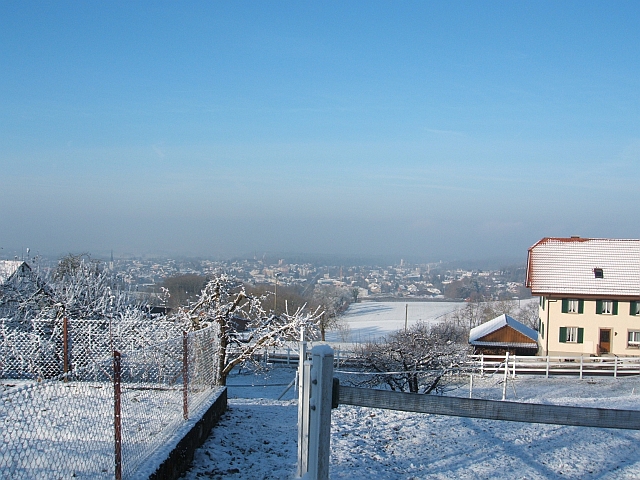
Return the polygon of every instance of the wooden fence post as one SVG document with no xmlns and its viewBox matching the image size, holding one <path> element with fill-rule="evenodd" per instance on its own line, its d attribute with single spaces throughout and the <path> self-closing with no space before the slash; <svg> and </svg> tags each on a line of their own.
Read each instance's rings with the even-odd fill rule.
<svg viewBox="0 0 640 480">
<path fill-rule="evenodd" d="M 122 436 L 121 413 L 121 354 L 117 351 L 113 351 L 113 365 L 114 405 L 114 445 L 115 467 L 115 473 L 114 471 L 115 480 L 122 480 Z"/>
<path fill-rule="evenodd" d="M 308 476 L 309 480 L 329 480 L 329 466 L 331 419 L 333 380 L 333 365 L 334 357 L 333 350 L 327 345 L 319 345 L 312 348 L 311 393 L 309 404 L 309 439 Z"/>
</svg>

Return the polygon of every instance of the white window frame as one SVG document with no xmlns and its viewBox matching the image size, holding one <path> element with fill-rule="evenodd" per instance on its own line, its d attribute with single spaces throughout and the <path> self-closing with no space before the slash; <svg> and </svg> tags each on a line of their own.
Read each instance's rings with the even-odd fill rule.
<svg viewBox="0 0 640 480">
<path fill-rule="evenodd" d="M 567 313 L 575 313 L 575 314 L 579 313 L 579 300 L 577 299 L 568 299 L 567 302 Z"/>
<path fill-rule="evenodd" d="M 612 315 L 613 311 L 613 301 L 611 300 L 602 300 L 602 309 L 601 313 L 607 315 Z"/>
<path fill-rule="evenodd" d="M 579 327 L 566 327 L 566 342 L 569 343 L 578 343 L 578 331 Z"/>
<path fill-rule="evenodd" d="M 631 347 L 640 348 L 640 330 L 630 330 L 629 329 L 627 338 L 628 346 Z"/>
</svg>

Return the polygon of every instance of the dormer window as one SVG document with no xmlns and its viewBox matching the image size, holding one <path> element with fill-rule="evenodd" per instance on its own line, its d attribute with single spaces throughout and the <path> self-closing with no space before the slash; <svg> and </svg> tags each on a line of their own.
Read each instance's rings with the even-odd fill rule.
<svg viewBox="0 0 640 480">
<path fill-rule="evenodd" d="M 593 270 L 595 278 L 604 278 L 603 271 L 603 269 L 601 268 L 594 268 Z"/>
</svg>

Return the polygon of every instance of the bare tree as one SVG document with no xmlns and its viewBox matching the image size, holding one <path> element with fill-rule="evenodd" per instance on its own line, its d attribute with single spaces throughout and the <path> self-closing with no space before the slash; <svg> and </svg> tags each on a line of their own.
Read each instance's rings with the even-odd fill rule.
<svg viewBox="0 0 640 480">
<path fill-rule="evenodd" d="M 179 309 L 175 315 L 188 321 L 195 330 L 212 324 L 217 330 L 218 344 L 215 369 L 218 384 L 225 385 L 227 377 L 234 367 L 252 360 L 254 354 L 267 347 L 277 346 L 288 340 L 296 340 L 299 336 L 301 328 L 307 329 L 312 332 L 316 330 L 319 317 L 318 312 L 310 312 L 301 307 L 291 313 L 287 311 L 277 315 L 267 313 L 264 308 L 264 296 L 248 295 L 242 283 L 224 275 L 213 277 L 205 286 L 198 301 L 188 309 Z"/>
<path fill-rule="evenodd" d="M 468 350 L 466 332 L 451 322 L 445 322 L 433 326 L 423 323 L 414 324 L 410 329 L 398 331 L 379 341 L 369 343 L 360 348 L 358 355 L 362 360 L 366 372 L 377 373 L 360 382 L 354 382 L 360 385 L 374 386 L 385 385 L 392 390 L 415 393 L 429 393 L 438 389 L 444 376 L 457 368 Z"/>
<path fill-rule="evenodd" d="M 532 328 L 537 328 L 538 316 L 538 307 L 536 302 L 527 301 L 523 307 L 519 307 L 518 302 L 511 299 L 488 302 L 466 302 L 464 306 L 448 314 L 446 318 L 458 326 L 467 328 L 467 330 L 482 324 L 504 314 L 511 316 Z"/>
<path fill-rule="evenodd" d="M 333 285 L 316 285 L 314 289 L 312 300 L 322 312 L 319 322 L 319 327 L 322 341 L 325 341 L 325 335 L 327 330 L 337 329 L 339 326 L 339 317 L 347 308 L 352 297 L 352 292 L 344 287 L 337 287 Z"/>
</svg>

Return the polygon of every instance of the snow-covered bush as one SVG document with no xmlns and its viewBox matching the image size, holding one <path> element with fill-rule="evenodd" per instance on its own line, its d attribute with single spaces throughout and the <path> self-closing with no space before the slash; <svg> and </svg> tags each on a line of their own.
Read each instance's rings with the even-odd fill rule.
<svg viewBox="0 0 640 480">
<path fill-rule="evenodd" d="M 417 393 L 430 393 L 443 385 L 443 380 L 447 374 L 456 371 L 465 357 L 468 350 L 466 331 L 451 322 L 443 322 L 435 325 L 418 323 L 406 330 L 400 330 L 381 339 L 362 345 L 357 353 L 362 362 L 365 372 L 375 374 L 366 376 L 362 381 L 351 381 L 359 386 L 374 387 L 384 385 L 394 391 Z"/>
</svg>

